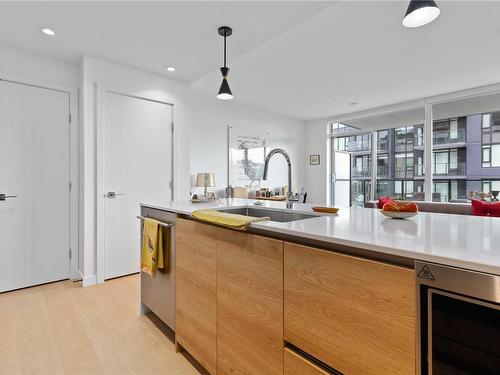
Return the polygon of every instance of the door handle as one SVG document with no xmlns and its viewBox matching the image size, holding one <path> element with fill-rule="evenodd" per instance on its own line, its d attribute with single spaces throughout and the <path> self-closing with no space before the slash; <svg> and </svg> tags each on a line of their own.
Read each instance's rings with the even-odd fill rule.
<svg viewBox="0 0 500 375">
<path fill-rule="evenodd" d="M 17 195 L 8 195 L 3 193 L 1 194 L 0 195 L 0 201 L 4 201 L 8 198 L 17 198 Z"/>
<path fill-rule="evenodd" d="M 105 197 L 114 199 L 117 196 L 121 196 L 126 194 L 121 193 L 117 193 L 113 191 L 108 192 L 105 196 Z"/>
</svg>

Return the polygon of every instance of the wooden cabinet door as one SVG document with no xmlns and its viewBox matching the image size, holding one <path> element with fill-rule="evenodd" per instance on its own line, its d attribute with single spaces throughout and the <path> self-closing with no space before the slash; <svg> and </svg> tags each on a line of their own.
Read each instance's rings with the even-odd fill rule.
<svg viewBox="0 0 500 375">
<path fill-rule="evenodd" d="M 261 375 L 283 374 L 283 242 L 259 236 L 219 228 L 217 246 L 217 315 L 218 374 Z"/>
<path fill-rule="evenodd" d="M 288 348 L 284 348 L 284 375 L 330 375 L 330 374 L 316 365 Z"/>
<path fill-rule="evenodd" d="M 177 219 L 176 224 L 176 333 L 176 341 L 184 348 L 211 374 L 216 374 L 216 263 L 217 227 L 182 219 Z"/>
<path fill-rule="evenodd" d="M 284 328 L 285 340 L 346 375 L 353 374 L 415 374 L 415 294 L 414 271 L 410 269 L 293 244 L 285 243 L 284 258 Z"/>
</svg>

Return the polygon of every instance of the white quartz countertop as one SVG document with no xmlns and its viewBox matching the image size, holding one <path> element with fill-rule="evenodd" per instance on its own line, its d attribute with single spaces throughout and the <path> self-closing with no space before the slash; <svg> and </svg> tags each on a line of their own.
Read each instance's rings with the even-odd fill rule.
<svg viewBox="0 0 500 375">
<path fill-rule="evenodd" d="M 315 218 L 289 222 L 255 222 L 250 226 L 266 231 L 359 248 L 385 254 L 431 262 L 500 275 L 500 218 L 495 218 L 433 213 L 420 213 L 411 219 L 399 220 L 386 218 L 377 209 L 359 208 L 341 208 L 336 215 L 323 214 Z M 189 215 L 195 210 L 205 208 L 219 209 L 253 206 L 254 200 L 238 199 L 226 199 L 207 203 L 192 203 L 188 201 L 179 201 L 163 204 L 142 204 L 142 206 Z M 311 204 L 294 204 L 294 209 L 286 210 L 284 202 L 265 201 L 259 208 L 307 213 L 313 213 Z"/>
</svg>

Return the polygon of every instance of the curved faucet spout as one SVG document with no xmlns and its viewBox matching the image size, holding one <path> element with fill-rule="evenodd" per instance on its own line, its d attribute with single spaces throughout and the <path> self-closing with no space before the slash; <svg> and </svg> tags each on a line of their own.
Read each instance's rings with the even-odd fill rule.
<svg viewBox="0 0 500 375">
<path fill-rule="evenodd" d="M 277 154 L 281 154 L 286 160 L 288 165 L 288 191 L 287 196 L 289 196 L 293 193 L 291 192 L 292 186 L 292 179 L 291 164 L 291 160 L 287 152 L 286 152 L 282 149 L 274 149 L 270 151 L 265 160 L 263 179 L 263 180 L 267 180 L 268 175 L 269 163 L 269 162 L 273 155 Z"/>
</svg>

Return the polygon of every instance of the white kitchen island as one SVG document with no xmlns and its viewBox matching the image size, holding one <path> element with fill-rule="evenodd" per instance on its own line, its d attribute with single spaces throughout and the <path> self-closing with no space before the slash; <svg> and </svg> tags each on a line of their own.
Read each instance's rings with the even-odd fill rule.
<svg viewBox="0 0 500 375">
<path fill-rule="evenodd" d="M 207 203 L 192 203 L 188 201 L 177 201 L 169 203 L 143 203 L 141 206 L 189 216 L 195 210 L 208 208 L 213 209 L 222 209 L 244 207 L 252 207 L 262 209 L 289 211 L 319 215 L 315 218 L 288 222 L 259 222 L 251 224 L 251 228 L 276 234 L 293 236 L 298 238 L 358 248 L 379 253 L 436 263 L 500 275 L 500 218 L 496 218 L 421 212 L 413 218 L 402 220 L 386 218 L 377 209 L 357 208 L 341 208 L 337 214 L 320 214 L 312 211 L 313 204 L 295 204 L 292 210 L 286 210 L 284 202 L 265 202 L 260 206 L 254 206 L 255 199 L 224 199 Z"/>
</svg>

